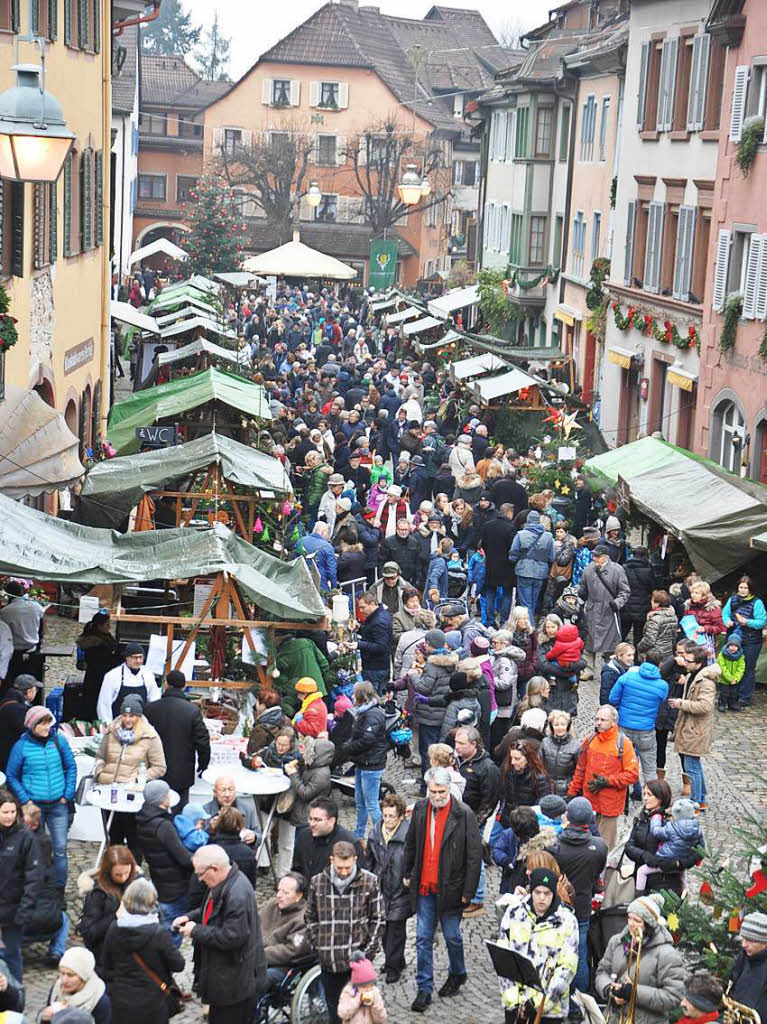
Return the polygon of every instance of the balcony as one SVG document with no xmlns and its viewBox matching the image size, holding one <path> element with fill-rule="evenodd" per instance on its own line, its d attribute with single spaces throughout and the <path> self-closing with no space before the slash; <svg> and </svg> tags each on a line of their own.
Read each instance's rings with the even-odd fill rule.
<svg viewBox="0 0 767 1024">
<path fill-rule="evenodd" d="M 139 147 L 144 149 L 196 153 L 202 153 L 203 139 L 199 138 L 150 134 L 139 132 Z"/>
<path fill-rule="evenodd" d="M 545 270 L 539 266 L 531 267 L 522 266 L 514 268 L 524 284 L 510 285 L 509 290 L 509 299 L 523 307 L 526 311 L 534 313 L 542 310 L 545 304 L 547 296 L 548 279 L 544 277 L 540 283 L 533 287 L 527 287 L 527 282 L 535 281 Z"/>
</svg>

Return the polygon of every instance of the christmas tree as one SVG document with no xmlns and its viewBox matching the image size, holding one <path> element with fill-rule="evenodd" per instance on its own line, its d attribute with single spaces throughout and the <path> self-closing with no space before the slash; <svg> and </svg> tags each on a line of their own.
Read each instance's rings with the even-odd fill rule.
<svg viewBox="0 0 767 1024">
<path fill-rule="evenodd" d="M 188 253 L 187 268 L 190 274 L 202 274 L 209 275 L 214 272 L 230 272 L 239 269 L 241 258 L 244 225 L 237 213 L 234 192 L 222 178 L 203 176 L 194 190 L 190 191 L 187 218 L 190 228 L 181 243 Z"/>
</svg>

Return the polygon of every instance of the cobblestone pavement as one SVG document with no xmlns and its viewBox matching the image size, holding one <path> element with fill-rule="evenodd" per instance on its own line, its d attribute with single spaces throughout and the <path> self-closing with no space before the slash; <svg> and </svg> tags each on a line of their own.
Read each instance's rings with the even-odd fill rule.
<svg viewBox="0 0 767 1024">
<path fill-rule="evenodd" d="M 764 736 L 767 717 L 767 691 L 761 690 L 751 710 L 738 715 L 717 713 L 714 748 L 704 762 L 709 791 L 709 811 L 702 822 L 708 842 L 725 846 L 732 841 L 731 827 L 747 812 L 767 811 L 767 743 Z M 487 872 L 485 915 L 462 924 L 469 980 L 459 996 L 446 1000 L 437 998 L 424 1016 L 413 1014 L 408 1010 L 415 993 L 415 921 L 409 920 L 406 959 L 409 966 L 398 984 L 382 987 L 392 1024 L 409 1024 L 422 1019 L 436 1021 L 445 1012 L 461 1024 L 486 1024 L 503 1021 L 496 979 L 485 948 L 485 939 L 496 937 L 496 917 L 493 904 L 498 889 L 498 871 L 494 867 Z M 44 946 L 27 947 L 25 962 L 28 1019 L 33 1020 L 45 1003 L 56 973 L 43 965 Z M 70 845 L 70 889 L 67 896 L 70 913 L 75 923 L 80 910 L 75 888 L 78 872 L 92 865 L 95 852 L 94 844 L 73 841 Z M 585 737 L 591 729 L 599 692 L 596 681 L 581 684 L 577 735 Z M 415 774 L 390 757 L 389 778 L 408 801 L 418 798 Z M 52 617 L 46 635 L 53 643 L 73 639 L 78 630 L 76 622 Z M 74 666 L 64 659 L 50 659 L 47 672 L 46 689 L 58 684 Z M 435 982 L 437 989 L 447 975 L 447 955 L 441 935 L 435 946 Z M 667 778 L 675 794 L 682 788 L 678 757 L 670 750 L 667 765 Z M 199 1003 L 193 1000 L 175 1020 L 182 1024 L 202 1020 Z M 354 821 L 353 801 L 345 800 L 342 812 L 342 822 L 353 829 Z M 272 888 L 260 877 L 257 891 L 260 902 L 272 895 Z M 183 975 L 183 987 L 191 988 L 191 967 Z M 191 945 L 185 939 L 184 948 L 190 965 Z"/>
</svg>

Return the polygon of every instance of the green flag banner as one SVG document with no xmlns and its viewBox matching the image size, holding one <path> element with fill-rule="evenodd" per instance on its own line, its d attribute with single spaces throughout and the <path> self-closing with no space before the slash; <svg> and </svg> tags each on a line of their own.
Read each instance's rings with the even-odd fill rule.
<svg viewBox="0 0 767 1024">
<path fill-rule="evenodd" d="M 371 239 L 370 246 L 370 256 L 369 261 L 370 265 L 369 284 L 380 291 L 394 286 L 397 258 L 398 239 Z"/>
</svg>

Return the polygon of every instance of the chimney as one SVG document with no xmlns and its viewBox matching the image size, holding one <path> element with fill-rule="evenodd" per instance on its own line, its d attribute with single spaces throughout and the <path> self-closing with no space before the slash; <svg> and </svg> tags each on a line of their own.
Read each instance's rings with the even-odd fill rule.
<svg viewBox="0 0 767 1024">
<path fill-rule="evenodd" d="M 339 4 L 349 7 L 353 8 L 354 10 L 358 10 L 358 0 L 338 0 Z"/>
</svg>

